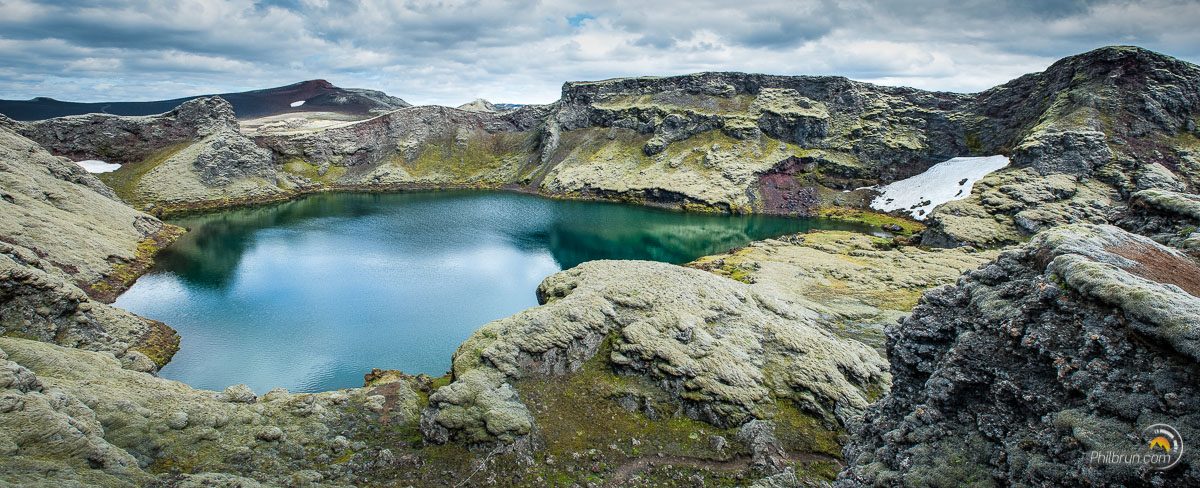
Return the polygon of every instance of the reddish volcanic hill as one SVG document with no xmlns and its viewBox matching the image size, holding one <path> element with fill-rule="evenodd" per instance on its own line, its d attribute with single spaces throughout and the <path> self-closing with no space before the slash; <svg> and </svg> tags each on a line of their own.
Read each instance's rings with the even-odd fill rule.
<svg viewBox="0 0 1200 488">
<path fill-rule="evenodd" d="M 218 94 L 232 105 L 238 118 L 245 119 L 302 111 L 325 111 L 356 115 L 367 115 L 411 106 L 403 100 L 375 90 L 339 88 L 324 80 L 311 80 L 280 87 L 236 93 Z M 69 102 L 40 97 L 30 100 L 0 100 L 0 113 L 17 120 L 27 121 L 90 113 L 106 113 L 118 115 L 149 115 L 167 112 L 185 101 L 210 95 L 199 95 L 191 97 L 159 101 L 135 102 L 101 102 L 91 103 Z"/>
</svg>

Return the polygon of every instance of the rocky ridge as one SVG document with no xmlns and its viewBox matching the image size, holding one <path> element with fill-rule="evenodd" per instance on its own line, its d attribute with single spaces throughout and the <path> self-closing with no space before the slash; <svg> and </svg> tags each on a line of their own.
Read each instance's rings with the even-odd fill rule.
<svg viewBox="0 0 1200 488">
<path fill-rule="evenodd" d="M 978 151 L 1007 153 L 1013 161 L 1010 169 L 999 171 L 978 182 L 970 198 L 939 206 L 926 221 L 925 243 L 933 246 L 1013 244 L 1043 229 L 1074 222 L 1106 223 L 1107 207 L 1121 205 L 1136 191 L 1152 188 L 1194 192 L 1200 190 L 1196 175 L 1200 173 L 1200 134 L 1196 128 L 1200 107 L 1200 67 L 1136 47 L 1110 47 L 1062 59 L 1041 73 L 1030 74 L 978 94 L 970 112 L 977 115 L 968 126 L 966 136 Z"/>
<path fill-rule="evenodd" d="M 1071 222 L 1106 223 L 1104 206 L 1124 203 L 1134 191 L 1152 188 L 1194 191 L 1197 160 L 1196 104 L 1200 93 L 1200 68 L 1138 47 L 1109 47 L 1063 59 L 1045 70 L 977 94 L 954 94 L 878 86 L 837 77 L 781 76 L 734 73 L 707 73 L 659 78 L 633 78 L 564 84 L 561 100 L 547 106 L 525 106 L 504 112 L 428 107 L 403 108 L 371 119 L 299 133 L 266 133 L 254 136 L 255 144 L 270 151 L 270 160 L 247 144 L 230 145 L 253 169 L 231 176 L 232 185 L 199 180 L 183 164 L 121 196 L 138 204 L 155 203 L 167 210 L 222 206 L 285 198 L 310 191 L 463 187 L 509 188 L 575 198 L 604 198 L 690 209 L 808 215 L 836 212 L 843 207 L 865 208 L 874 191 L 862 188 L 909 177 L 953 156 L 1004 154 L 1014 164 L 980 181 L 968 199 L 945 204 L 928 216 L 924 244 L 943 247 L 1012 245 L 1043 229 Z M 53 122 L 25 131 L 42 141 Z M 83 155 L 78 146 L 50 147 L 61 154 Z M 94 147 L 130 142 L 90 140 Z M 158 148 L 171 146 L 162 142 L 144 143 Z M 139 171 L 137 165 L 114 176 Z M 182 155 L 187 164 L 195 154 Z"/>
</svg>

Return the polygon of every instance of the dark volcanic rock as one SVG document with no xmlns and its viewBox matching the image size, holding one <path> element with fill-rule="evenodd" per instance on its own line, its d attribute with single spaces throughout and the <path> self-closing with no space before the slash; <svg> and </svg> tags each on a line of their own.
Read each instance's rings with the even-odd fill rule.
<svg viewBox="0 0 1200 488">
<path fill-rule="evenodd" d="M 1114 212 L 1112 219 L 1116 225 L 1131 232 L 1148 236 L 1160 243 L 1182 249 L 1195 255 L 1200 255 L 1200 195 L 1188 194 L 1159 190 L 1143 190 L 1133 195 L 1127 208 Z"/>
<path fill-rule="evenodd" d="M 1123 450 L 1148 452 L 1140 431 L 1151 424 L 1170 423 L 1186 440 L 1200 437 L 1200 368 L 1200 267 L 1182 253 L 1110 226 L 1072 225 L 1039 234 L 1025 247 L 1002 254 L 996 261 L 963 275 L 956 284 L 927 293 L 909 318 L 888 329 L 888 351 L 894 379 L 892 392 L 870 409 L 843 451 L 850 468 L 840 476 L 840 485 L 1040 485 L 1155 486 L 1200 484 L 1200 471 L 1187 455 L 1169 472 L 1088 462 L 1089 451 Z"/>
</svg>

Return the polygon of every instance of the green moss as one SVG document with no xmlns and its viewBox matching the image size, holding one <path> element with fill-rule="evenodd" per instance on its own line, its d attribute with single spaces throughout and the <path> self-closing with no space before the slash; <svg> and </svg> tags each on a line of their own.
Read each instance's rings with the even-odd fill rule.
<svg viewBox="0 0 1200 488">
<path fill-rule="evenodd" d="M 774 421 L 776 425 L 776 435 L 782 445 L 786 450 L 813 453 L 821 453 L 837 458 L 841 458 L 841 446 L 838 442 L 838 437 L 845 434 L 844 430 L 825 426 L 822 422 L 801 412 L 791 400 L 781 398 L 776 400 L 774 412 Z"/>
<path fill-rule="evenodd" d="M 647 377 L 618 375 L 613 372 L 606 359 L 611 355 L 611 337 L 602 344 L 600 352 L 584 363 L 578 371 L 564 376 L 526 378 L 517 382 L 517 389 L 533 414 L 547 445 L 547 453 L 557 456 L 610 445 L 617 445 L 621 456 L 636 457 L 644 453 L 710 458 L 722 458 L 733 453 L 733 446 L 727 448 L 725 453 L 715 451 L 709 440 L 711 435 L 720 435 L 732 440 L 736 432 L 678 415 L 668 396 Z M 637 412 L 630 412 L 620 407 L 616 399 L 634 397 L 643 407 Z M 648 407 L 660 420 L 650 419 L 644 414 Z M 639 448 L 631 440 L 638 439 Z"/>
<path fill-rule="evenodd" d="M 841 470 L 841 466 L 837 463 L 832 461 L 815 461 L 808 463 L 798 463 L 793 467 L 798 480 L 812 482 L 829 482 L 834 481 Z"/>
<path fill-rule="evenodd" d="M 852 208 L 833 206 L 820 208 L 818 215 L 837 220 L 864 223 L 872 226 L 881 227 L 888 224 L 894 224 L 903 228 L 898 234 L 908 235 L 925 230 L 925 226 L 918 222 L 874 211 Z"/>
<path fill-rule="evenodd" d="M 965 135 L 965 142 L 969 152 L 973 155 L 978 155 L 982 154 L 984 150 L 982 141 L 979 133 L 972 132 Z"/>
<path fill-rule="evenodd" d="M 554 161 L 570 164 L 617 163 L 632 163 L 642 169 L 654 163 L 654 159 L 646 155 L 643 149 L 651 137 L 629 129 L 617 128 L 586 128 L 563 132 Z"/>
<path fill-rule="evenodd" d="M 133 205 L 149 203 L 138 197 L 136 188 L 142 177 L 190 145 L 192 143 L 181 143 L 158 150 L 140 162 L 125 164 L 115 171 L 107 173 L 99 173 L 95 175 L 113 190 L 123 200 Z"/>
<path fill-rule="evenodd" d="M 196 472 L 197 467 L 196 458 L 191 458 L 183 459 L 176 457 L 159 457 L 150 465 L 148 469 L 151 473 L 158 474 L 169 474 L 192 473 Z"/>
<path fill-rule="evenodd" d="M 36 341 L 41 341 L 41 338 L 34 335 L 22 332 L 16 331 L 6 331 L 0 335 L 0 337 L 5 337 L 21 339 Z"/>
<path fill-rule="evenodd" d="M 716 274 L 722 274 L 730 278 L 744 283 L 751 284 L 755 282 L 751 275 L 752 271 L 744 269 L 744 268 L 735 264 L 725 264 L 719 268 L 720 272 Z"/>
<path fill-rule="evenodd" d="M 346 173 L 347 169 L 342 166 L 331 165 L 324 175 L 319 174 L 319 166 L 312 165 L 305 161 L 296 159 L 282 165 L 284 170 L 291 173 L 308 179 L 312 181 L 327 185 L 336 181 Z"/>
<path fill-rule="evenodd" d="M 410 161 L 398 156 L 393 157 L 392 162 L 404 168 L 410 174 L 416 177 L 423 177 L 436 174 L 448 176 L 452 183 L 462 183 L 470 180 L 488 176 L 507 163 L 520 158 L 521 146 L 529 136 L 517 133 L 500 132 L 494 134 L 482 133 L 468 138 L 465 144 L 457 143 L 452 136 L 428 142 L 422 149 L 416 158 Z"/>
</svg>

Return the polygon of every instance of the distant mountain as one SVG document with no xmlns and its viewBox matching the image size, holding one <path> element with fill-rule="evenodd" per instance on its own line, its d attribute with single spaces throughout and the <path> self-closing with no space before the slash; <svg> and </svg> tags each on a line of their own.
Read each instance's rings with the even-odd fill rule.
<svg viewBox="0 0 1200 488">
<path fill-rule="evenodd" d="M 291 112 L 312 111 L 325 111 L 356 115 L 369 115 L 411 106 L 405 101 L 376 90 L 339 88 L 324 80 L 311 80 L 280 87 L 236 93 L 218 94 L 233 106 L 236 116 L 240 119 L 255 118 Z M 41 97 L 30 100 L 0 100 L 0 113 L 16 120 L 29 121 L 90 113 L 105 113 L 117 115 L 149 115 L 167 112 L 186 101 L 212 95 L 200 95 L 170 100 L 139 102 L 102 102 L 90 103 L 70 102 Z"/>
<path fill-rule="evenodd" d="M 494 104 L 484 99 L 480 98 L 466 104 L 456 107 L 460 110 L 475 112 L 487 112 L 492 113 L 503 112 L 517 109 L 526 105 L 523 104 L 499 103 Z"/>
<path fill-rule="evenodd" d="M 485 112 L 494 113 L 500 111 L 495 105 L 484 99 L 480 98 L 466 104 L 461 105 L 457 107 L 460 110 L 475 112 Z"/>
</svg>

